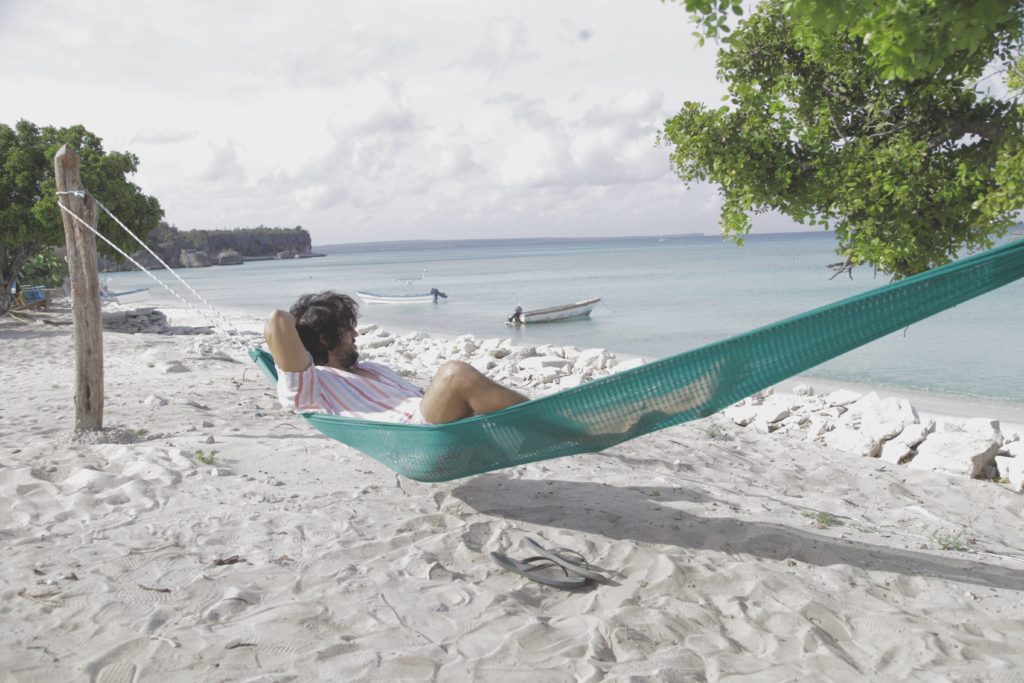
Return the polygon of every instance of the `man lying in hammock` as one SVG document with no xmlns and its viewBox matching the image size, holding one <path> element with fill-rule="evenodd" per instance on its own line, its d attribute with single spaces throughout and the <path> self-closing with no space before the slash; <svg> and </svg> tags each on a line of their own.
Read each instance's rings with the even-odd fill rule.
<svg viewBox="0 0 1024 683">
<path fill-rule="evenodd" d="M 466 363 L 451 360 L 441 366 L 426 391 L 410 383 L 385 365 L 358 361 L 359 354 L 356 345 L 358 304 L 350 296 L 328 291 L 301 296 L 288 312 L 275 310 L 266 324 L 265 337 L 278 370 L 278 396 L 283 406 L 300 411 L 314 411 L 368 420 L 418 424 L 439 424 L 494 411 L 525 401 L 526 397 L 491 380 Z"/>
</svg>

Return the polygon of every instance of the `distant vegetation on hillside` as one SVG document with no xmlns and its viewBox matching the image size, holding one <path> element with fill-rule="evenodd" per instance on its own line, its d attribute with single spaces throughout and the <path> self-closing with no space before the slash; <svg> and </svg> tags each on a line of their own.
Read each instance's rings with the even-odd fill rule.
<svg viewBox="0 0 1024 683">
<path fill-rule="evenodd" d="M 300 226 L 285 228 L 260 226 L 253 228 L 238 228 L 214 230 L 181 230 L 162 221 L 149 235 L 147 243 L 170 267 L 192 267 L 239 264 L 247 260 L 285 259 L 315 256 L 311 248 L 310 234 Z M 147 252 L 141 251 L 132 257 L 148 268 L 160 268 L 160 263 Z M 135 268 L 129 263 L 119 263 L 108 260 L 100 264 L 103 270 L 129 270 Z"/>
</svg>

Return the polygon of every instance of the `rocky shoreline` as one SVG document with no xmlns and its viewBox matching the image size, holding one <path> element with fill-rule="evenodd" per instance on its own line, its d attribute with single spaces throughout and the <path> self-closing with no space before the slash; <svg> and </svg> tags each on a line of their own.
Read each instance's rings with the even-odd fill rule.
<svg viewBox="0 0 1024 683">
<path fill-rule="evenodd" d="M 820 442 L 831 448 L 856 455 L 879 459 L 890 464 L 1005 483 L 1018 492 L 1024 491 L 1024 445 L 1018 432 L 1003 435 L 999 419 L 973 418 L 961 421 L 922 419 L 910 402 L 902 398 L 880 398 L 876 391 L 863 394 L 847 390 L 838 390 L 819 397 L 808 385 L 798 385 L 792 394 L 774 394 L 770 391 L 754 395 L 723 411 L 723 415 L 738 425 L 751 428 L 765 434 L 773 433 Z"/>
</svg>

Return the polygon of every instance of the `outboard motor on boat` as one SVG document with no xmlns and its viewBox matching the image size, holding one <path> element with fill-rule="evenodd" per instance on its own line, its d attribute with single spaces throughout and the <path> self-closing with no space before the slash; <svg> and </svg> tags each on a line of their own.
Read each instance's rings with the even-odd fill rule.
<svg viewBox="0 0 1024 683">
<path fill-rule="evenodd" d="M 517 306 L 513 314 L 507 319 L 506 324 L 509 325 L 513 325 L 522 324 L 523 322 L 522 318 L 523 310 L 521 306 Z"/>
</svg>

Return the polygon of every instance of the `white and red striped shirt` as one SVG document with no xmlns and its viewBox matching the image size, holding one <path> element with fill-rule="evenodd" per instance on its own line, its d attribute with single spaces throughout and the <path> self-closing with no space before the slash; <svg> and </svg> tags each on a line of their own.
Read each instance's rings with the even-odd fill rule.
<svg viewBox="0 0 1024 683">
<path fill-rule="evenodd" d="M 407 381 L 385 365 L 369 362 L 358 362 L 356 367 L 370 376 L 360 374 L 325 366 L 314 366 L 311 361 L 306 370 L 299 372 L 287 372 L 278 368 L 278 397 L 284 408 L 304 412 L 314 411 L 366 420 L 405 423 L 425 423 L 419 411 L 423 390 Z"/>
</svg>

